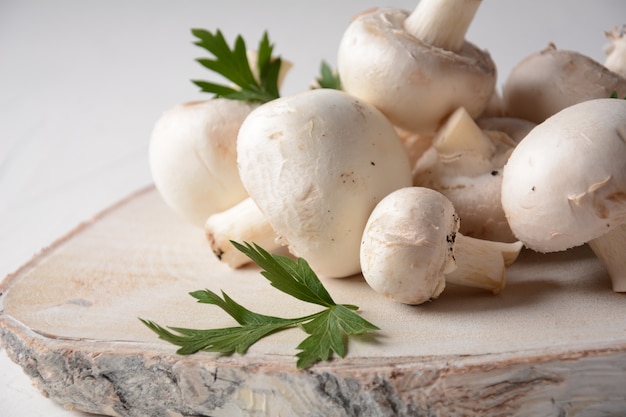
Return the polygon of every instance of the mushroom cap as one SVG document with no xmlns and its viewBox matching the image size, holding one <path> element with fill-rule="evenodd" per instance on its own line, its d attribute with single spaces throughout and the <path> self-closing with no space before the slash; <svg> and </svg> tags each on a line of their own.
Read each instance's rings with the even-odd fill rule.
<svg viewBox="0 0 626 417">
<path fill-rule="evenodd" d="M 445 288 L 445 272 L 449 272 L 454 268 L 453 251 L 454 242 L 459 226 L 459 219 L 451 202 L 439 192 L 423 187 L 407 187 L 393 192 L 384 198 L 376 207 L 371 214 L 363 234 L 360 252 L 363 276 L 367 282 L 375 291 L 401 303 L 416 305 L 437 297 Z"/>
<path fill-rule="evenodd" d="M 599 98 L 608 98 L 615 90 L 621 98 L 626 95 L 626 79 L 617 74 L 612 72 L 596 61 L 578 52 L 558 49 L 551 43 L 547 48 L 539 52 L 531 54 L 518 63 L 512 70 L 503 87 L 504 112 L 507 116 L 525 119 L 536 123 L 540 123 L 552 115 L 563 109 L 579 102 Z"/>
<path fill-rule="evenodd" d="M 531 249 L 541 252 L 554 252 L 581 245 L 602 235 L 626 220 L 626 101 L 611 98 L 586 101 L 566 108 L 535 127 L 515 148 L 503 170 L 502 195 L 502 205 L 511 229 L 518 239 Z"/>
<path fill-rule="evenodd" d="M 153 128 L 149 148 L 149 160 L 153 180 L 157 189 L 168 206 L 188 221 L 202 228 L 209 215 L 225 210 L 248 196 L 239 177 L 236 161 L 236 139 L 240 125 L 255 106 L 246 102 L 224 99 L 212 99 L 212 100 L 189 102 L 178 105 L 164 112 Z"/>
<path fill-rule="evenodd" d="M 478 117 L 486 107 L 494 92 L 496 77 L 496 67 L 489 54 L 466 42 L 458 52 L 448 51 L 428 45 L 404 30 L 404 22 L 409 14 L 407 10 L 380 8 L 359 15 L 349 25 L 340 42 L 338 54 L 338 72 L 345 90 L 380 109 L 394 124 L 403 129 L 419 133 L 433 133 L 445 118 L 459 107 L 465 107 L 472 117 Z"/>
<path fill-rule="evenodd" d="M 240 129 L 237 150 L 241 178 L 251 197 L 265 215 L 278 235 L 285 241 L 294 255 L 305 258 L 316 273 L 336 278 L 360 273 L 359 252 L 360 239 L 369 215 L 377 203 L 392 190 L 411 185 L 411 174 L 408 156 L 393 126 L 376 108 L 342 91 L 326 89 L 317 89 L 278 99 L 261 106 L 251 113 Z"/>
</svg>

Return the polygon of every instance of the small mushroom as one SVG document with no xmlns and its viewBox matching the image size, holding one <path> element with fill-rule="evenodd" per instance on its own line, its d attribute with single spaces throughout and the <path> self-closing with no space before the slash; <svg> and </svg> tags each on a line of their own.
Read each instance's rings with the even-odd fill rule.
<svg viewBox="0 0 626 417">
<path fill-rule="evenodd" d="M 246 119 L 239 132 L 237 148 L 239 168 L 244 187 L 293 255 L 305 258 L 316 273 L 329 277 L 344 277 L 360 272 L 359 253 L 360 239 L 369 215 L 377 203 L 392 190 L 411 185 L 411 172 L 407 153 L 393 126 L 380 111 L 371 105 L 342 91 L 329 89 L 315 89 L 269 102 L 254 110 Z"/>
<path fill-rule="evenodd" d="M 236 139 L 240 125 L 248 115 L 257 105 L 242 101 L 223 99 L 211 99 L 180 104 L 165 112 L 157 121 L 152 132 L 149 148 L 149 159 L 152 176 L 157 189 L 168 206 L 185 219 L 198 227 L 202 227 L 209 215 L 225 210 L 248 196 L 240 180 L 236 160 Z"/>
<path fill-rule="evenodd" d="M 547 118 L 561 110 L 574 104 L 587 100 L 598 98 L 608 98 L 615 92 L 621 97 L 626 96 L 626 78 L 614 73 L 598 62 L 578 52 L 557 49 L 553 43 L 538 53 L 531 54 L 516 65 L 511 72 L 503 87 L 503 101 L 506 116 L 521 118 L 537 123 L 541 123 Z"/>
<path fill-rule="evenodd" d="M 606 55 L 604 66 L 611 71 L 618 74 L 622 77 L 626 78 L 626 25 L 620 26 L 622 27 L 614 26 L 611 31 L 605 33 L 610 42 L 605 46 L 604 51 Z"/>
<path fill-rule="evenodd" d="M 377 107 L 398 127 L 413 132 L 427 134 L 433 133 L 448 115 L 459 107 L 465 107 L 472 117 L 477 117 L 485 110 L 494 93 L 496 77 L 496 67 L 489 54 L 465 40 L 465 35 L 481 0 L 421 0 L 412 13 L 401 9 L 381 8 L 370 10 L 355 17 L 345 32 L 339 45 L 337 65 L 343 88 L 348 92 Z"/>
<path fill-rule="evenodd" d="M 514 262 L 522 247 L 521 242 L 509 243 L 492 242 L 464 236 L 458 232 L 460 220 L 451 202 L 442 193 L 423 187 L 409 187 L 393 191 L 381 201 L 372 212 L 363 234 L 360 252 L 363 277 L 375 291 L 401 303 L 416 305 L 437 298 L 444 290 L 446 282 L 485 289 L 497 293 L 505 286 L 505 268 Z"/>
<path fill-rule="evenodd" d="M 559 112 L 534 128 L 516 147 L 504 168 L 502 187 L 502 204 L 511 228 L 516 237 L 531 249 L 540 252 L 550 252 L 561 251 L 587 243 L 606 267 L 615 291 L 626 292 L 626 228 L 622 225 L 626 219 L 626 100 L 608 98 L 591 100 L 571 106 Z"/>
</svg>

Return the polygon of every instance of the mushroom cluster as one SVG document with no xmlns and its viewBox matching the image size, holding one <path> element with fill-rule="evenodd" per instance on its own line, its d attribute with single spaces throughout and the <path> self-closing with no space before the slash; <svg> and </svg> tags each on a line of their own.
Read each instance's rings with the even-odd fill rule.
<svg viewBox="0 0 626 417">
<path fill-rule="evenodd" d="M 421 0 L 413 11 L 384 7 L 365 11 L 355 16 L 338 42 L 337 69 L 331 82 L 318 82 L 293 95 L 254 101 L 257 93 L 206 84 L 217 97 L 204 102 L 183 104 L 165 113 L 153 130 L 149 156 L 156 186 L 171 208 L 204 230 L 214 255 L 234 269 L 249 261 L 231 245 L 230 241 L 252 241 L 272 251 L 305 258 L 316 273 L 329 279 L 361 274 L 372 289 L 398 302 L 414 305 L 437 298 L 448 284 L 478 287 L 498 294 L 505 287 L 507 270 L 524 246 L 539 252 L 557 251 L 588 243 L 606 267 L 616 291 L 626 291 L 626 266 L 620 254 L 626 243 L 626 101 L 608 97 L 626 97 L 624 28 L 606 34 L 612 41 L 605 65 L 572 51 L 562 51 L 552 45 L 523 59 L 503 83 L 502 95 L 496 90 L 497 70 L 488 52 L 464 39 L 481 0 Z M 241 54 L 242 41 L 230 58 L 244 60 L 237 68 L 261 87 L 268 84 L 260 78 L 285 74 L 279 59 L 270 58 L 267 42 L 260 44 L 261 52 Z M 578 168 L 563 176 L 566 163 Z M 220 37 L 208 37 L 207 46 Z M 209 60 L 207 67 L 222 67 Z"/>
</svg>

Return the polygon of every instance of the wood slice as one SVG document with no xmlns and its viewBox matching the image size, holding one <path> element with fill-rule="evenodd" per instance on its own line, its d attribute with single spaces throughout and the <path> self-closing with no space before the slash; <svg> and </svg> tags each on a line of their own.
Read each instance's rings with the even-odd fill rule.
<svg viewBox="0 0 626 417">
<path fill-rule="evenodd" d="M 62 238 L 4 281 L 0 297 L 0 333 L 6 352 L 31 377 L 43 394 L 70 408 L 112 416 L 477 416 L 571 416 L 626 415 L 626 295 L 613 293 L 607 275 L 587 247 L 548 256 L 525 251 L 509 271 L 507 287 L 498 295 L 449 286 L 437 301 L 416 307 L 395 304 L 372 292 L 361 277 L 323 280 L 337 302 L 359 304 L 362 316 L 382 328 L 375 336 L 351 340 L 346 358 L 321 363 L 302 371 L 295 369 L 295 348 L 304 336 L 298 328 L 266 337 L 244 355 L 222 356 L 206 352 L 184 357 L 176 354 L 174 346 L 161 341 L 139 321 L 139 317 L 176 327 L 209 328 L 234 325 L 230 318 L 217 307 L 195 303 L 188 293 L 200 289 L 223 290 L 251 310 L 273 315 L 296 316 L 319 310 L 275 291 L 253 266 L 236 272 L 214 260 L 201 231 L 180 221 L 166 208 L 153 187 L 137 193 Z"/>
</svg>

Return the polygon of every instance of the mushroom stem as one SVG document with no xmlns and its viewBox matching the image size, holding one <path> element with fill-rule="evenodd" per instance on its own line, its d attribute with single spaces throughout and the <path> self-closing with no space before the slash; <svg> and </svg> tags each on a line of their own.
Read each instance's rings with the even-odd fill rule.
<svg viewBox="0 0 626 417">
<path fill-rule="evenodd" d="M 239 268 L 250 262 L 249 258 L 234 247 L 230 241 L 247 242 L 253 242 L 261 246 L 270 252 L 276 252 L 282 247 L 276 234 L 268 221 L 252 199 L 248 197 L 239 203 L 228 209 L 210 216 L 205 223 L 205 233 L 210 245 L 211 249 L 218 259 L 232 268 Z"/>
<path fill-rule="evenodd" d="M 607 56 L 604 62 L 604 66 L 611 71 L 616 73 L 623 77 L 626 77 L 626 25 L 622 25 L 621 27 L 616 26 L 609 32 L 605 33 L 610 42 L 604 49 Z"/>
<path fill-rule="evenodd" d="M 465 35 L 482 0 L 421 0 L 404 24 L 406 31 L 427 44 L 450 51 L 459 51 L 463 46 L 465 39 Z"/>
<path fill-rule="evenodd" d="M 450 153 L 469 150 L 475 151 L 488 158 L 491 157 L 494 151 L 494 145 L 463 107 L 459 107 L 447 120 L 440 130 L 436 134 L 434 145 L 440 153 Z"/>
<path fill-rule="evenodd" d="M 517 258 L 523 246 L 522 242 L 505 243 L 473 238 L 457 233 L 454 249 L 454 256 L 457 266 L 455 270 L 445 275 L 447 283 L 490 290 L 495 294 L 501 291 L 505 286 L 505 271 Z"/>
<path fill-rule="evenodd" d="M 592 250 L 604 265 L 612 282 L 613 291 L 618 292 L 626 292 L 626 258 L 624 254 L 626 247 L 626 224 L 622 224 L 603 235 L 588 242 L 588 244 Z"/>
</svg>

